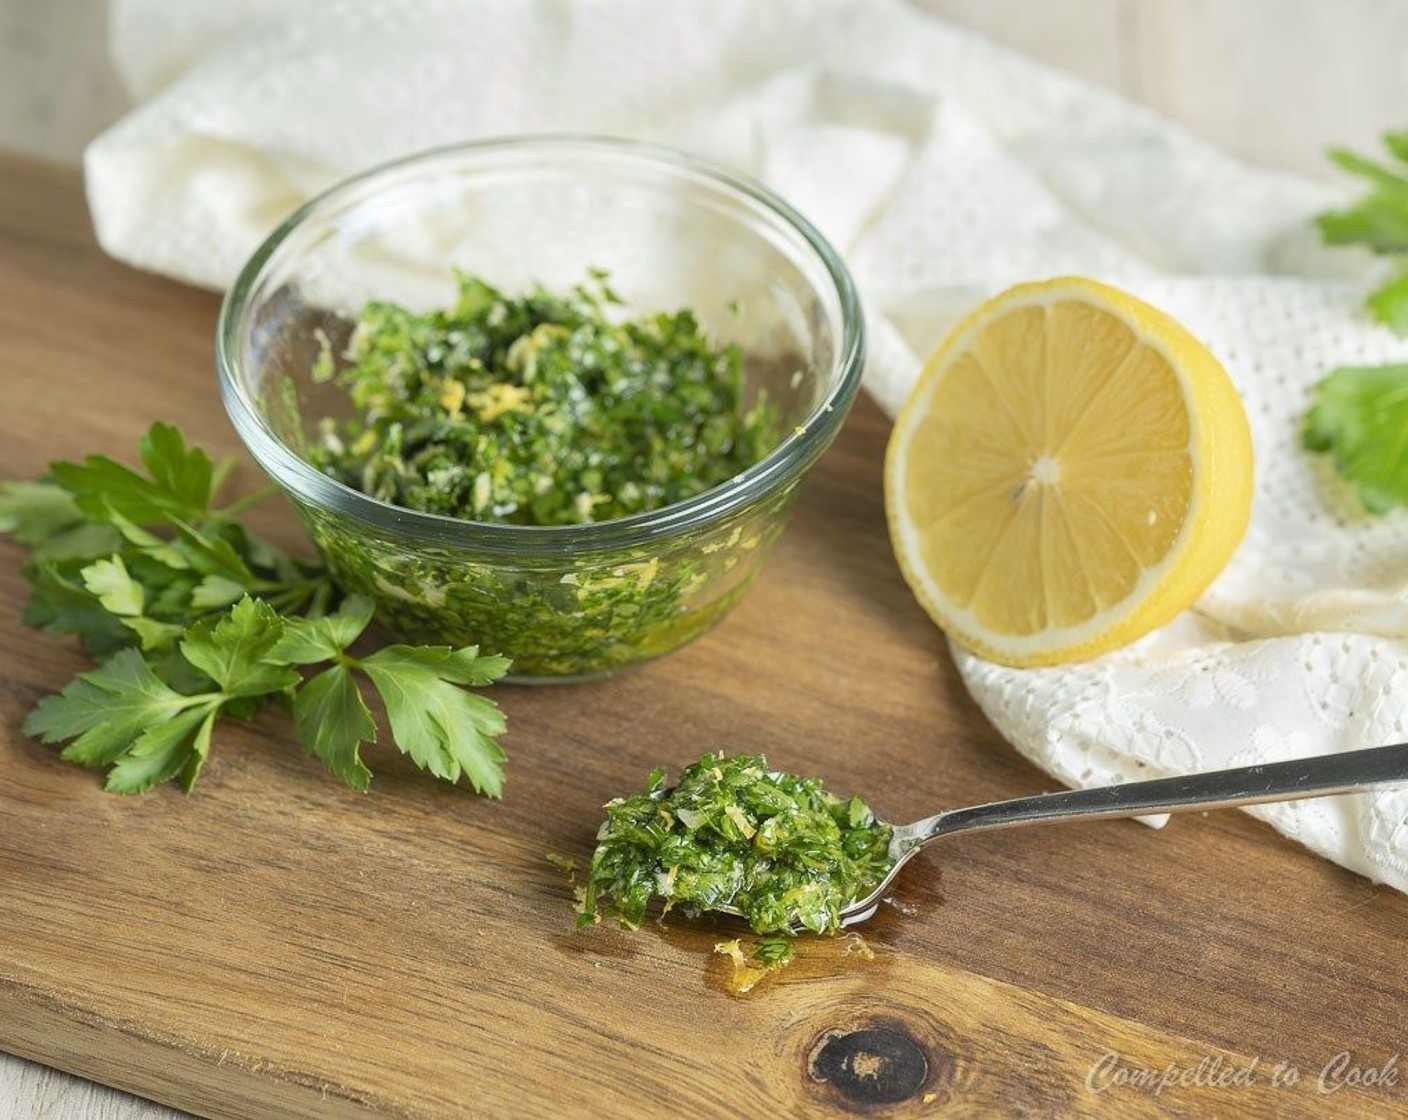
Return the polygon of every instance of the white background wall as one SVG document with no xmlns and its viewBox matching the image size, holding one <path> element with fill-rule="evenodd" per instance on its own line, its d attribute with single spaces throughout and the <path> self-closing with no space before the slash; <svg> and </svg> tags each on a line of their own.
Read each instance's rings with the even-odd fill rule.
<svg viewBox="0 0 1408 1120">
<path fill-rule="evenodd" d="M 85 142 L 120 115 L 129 102 L 106 56 L 106 0 L 0 0 L 0 149 L 9 149 L 51 160 L 76 163 Z"/>
<path fill-rule="evenodd" d="M 1408 0 L 912 0 L 939 14 L 1147 104 L 1251 161 L 1319 175 L 1328 174 L 1321 153 L 1332 143 L 1369 148 L 1382 130 L 1408 126 Z M 0 0 L 0 146 L 50 160 L 77 162 L 85 141 L 124 111 L 128 99 L 105 56 L 106 25 L 104 0 Z M 0 1116 L 148 1120 L 172 1115 L 169 1111 L 0 1054 Z"/>
<path fill-rule="evenodd" d="M 922 0 L 924 6 L 1004 43 L 1113 88 L 1181 122 L 1204 137 L 1252 161 L 1287 169 L 1324 175 L 1323 149 L 1332 145 L 1370 147 L 1386 129 L 1408 127 L 1408 0 Z"/>
<path fill-rule="evenodd" d="M 1251 161 L 1325 175 L 1322 152 L 1330 143 L 1369 147 L 1386 128 L 1408 126 L 1408 0 L 911 0 L 928 9 L 1137 99 Z M 55 160 L 75 162 L 85 141 L 124 110 L 127 98 L 105 57 L 105 3 L 101 0 L 0 0 L 0 146 Z M 183 0 L 195 4 L 221 0 Z"/>
</svg>

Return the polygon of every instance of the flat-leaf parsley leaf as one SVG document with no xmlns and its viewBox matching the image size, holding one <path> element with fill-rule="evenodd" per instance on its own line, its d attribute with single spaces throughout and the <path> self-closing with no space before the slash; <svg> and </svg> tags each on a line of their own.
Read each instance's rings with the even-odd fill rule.
<svg viewBox="0 0 1408 1120">
<path fill-rule="evenodd" d="M 1355 484 L 1367 510 L 1378 513 L 1399 505 L 1408 505 L 1408 364 L 1373 367 L 1346 367 L 1335 370 L 1314 388 L 1311 406 L 1305 417 L 1303 436 L 1306 447 L 1312 451 L 1333 453 L 1338 473 Z"/>
</svg>

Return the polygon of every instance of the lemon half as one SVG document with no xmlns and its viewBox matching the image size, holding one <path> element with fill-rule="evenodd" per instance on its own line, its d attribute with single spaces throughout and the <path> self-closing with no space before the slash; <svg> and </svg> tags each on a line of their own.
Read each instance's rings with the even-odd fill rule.
<svg viewBox="0 0 1408 1120">
<path fill-rule="evenodd" d="M 954 329 L 927 364 L 898 418 L 886 452 L 886 508 L 892 543 L 906 580 L 927 612 L 958 644 L 990 659 L 1017 667 L 1087 659 L 1126 644 L 1167 622 L 1195 601 L 1225 566 L 1248 527 L 1253 486 L 1253 454 L 1245 410 L 1227 374 L 1209 350 L 1168 315 L 1122 291 L 1087 278 L 1067 277 L 1013 287 L 981 305 Z"/>
</svg>

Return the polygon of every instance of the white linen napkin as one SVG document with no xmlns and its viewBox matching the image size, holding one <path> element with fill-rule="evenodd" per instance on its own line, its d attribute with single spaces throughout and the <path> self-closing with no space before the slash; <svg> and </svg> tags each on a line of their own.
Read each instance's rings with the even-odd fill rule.
<svg viewBox="0 0 1408 1120">
<path fill-rule="evenodd" d="M 399 0 L 245 0 L 194 6 L 175 0 L 114 0 L 111 23 L 117 64 L 142 104 L 90 146 L 85 161 L 92 214 L 103 247 L 128 262 L 210 287 L 224 286 L 264 234 L 296 204 L 348 173 L 419 148 L 501 133 L 583 130 L 645 138 L 688 148 L 761 177 L 811 216 L 847 257 L 868 306 L 873 345 L 865 384 L 892 414 L 931 348 L 964 309 L 1012 282 L 1068 272 L 1089 273 L 1129 288 L 1179 318 L 1223 359 L 1248 408 L 1259 467 L 1252 526 L 1229 568 L 1192 612 L 1136 645 L 1083 665 L 1019 672 L 955 651 L 958 668 L 983 710 L 1020 751 L 1062 781 L 1077 786 L 1333 752 L 1408 738 L 1408 516 L 1366 518 L 1323 465 L 1299 451 L 1297 429 L 1308 386 L 1337 364 L 1408 359 L 1408 346 L 1360 313 L 1367 262 L 1320 249 L 1307 220 L 1340 197 L 1322 184 L 1244 167 L 1149 112 L 960 31 L 899 0 Z M 1408 790 L 1252 809 L 1281 831 L 1345 866 L 1408 891 Z"/>
</svg>

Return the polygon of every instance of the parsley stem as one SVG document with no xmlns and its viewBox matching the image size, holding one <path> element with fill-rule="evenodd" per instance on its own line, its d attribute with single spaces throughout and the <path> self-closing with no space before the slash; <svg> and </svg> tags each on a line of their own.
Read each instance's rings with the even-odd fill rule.
<svg viewBox="0 0 1408 1120">
<path fill-rule="evenodd" d="M 226 522 L 238 517 L 251 507 L 272 497 L 279 493 L 278 487 L 271 484 L 250 493 L 217 510 L 212 511 L 206 522 L 207 526 Z"/>
<path fill-rule="evenodd" d="M 211 469 L 211 476 L 210 491 L 212 495 L 218 492 L 235 466 L 235 460 L 231 457 L 226 457 L 214 463 Z"/>
</svg>

